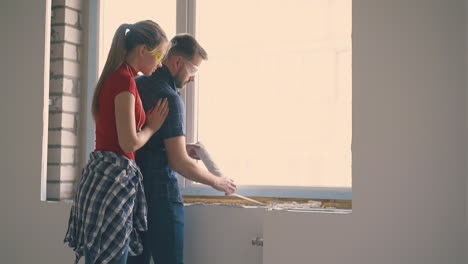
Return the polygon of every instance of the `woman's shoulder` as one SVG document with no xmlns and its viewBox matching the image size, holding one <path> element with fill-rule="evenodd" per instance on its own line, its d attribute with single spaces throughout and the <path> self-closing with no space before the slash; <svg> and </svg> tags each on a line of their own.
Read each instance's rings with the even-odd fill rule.
<svg viewBox="0 0 468 264">
<path fill-rule="evenodd" d="M 128 83 L 133 82 L 134 84 L 134 79 L 123 65 L 122 65 L 109 75 L 108 79 L 112 81 Z"/>
<path fill-rule="evenodd" d="M 129 91 L 133 93 L 136 91 L 136 86 L 135 82 L 133 78 L 127 71 L 127 70 L 122 67 L 119 67 L 118 69 L 111 73 L 104 83 L 104 87 L 111 90 L 116 92 L 125 91 Z"/>
</svg>

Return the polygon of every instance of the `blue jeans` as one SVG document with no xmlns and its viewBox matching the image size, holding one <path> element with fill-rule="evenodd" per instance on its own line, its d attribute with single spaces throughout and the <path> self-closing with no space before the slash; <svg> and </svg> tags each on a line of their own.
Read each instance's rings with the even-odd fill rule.
<svg viewBox="0 0 468 264">
<path fill-rule="evenodd" d="M 168 201 L 165 199 L 148 199 L 148 231 L 143 234 L 143 239 L 144 249 L 142 255 L 128 258 L 128 264 L 150 264 L 151 257 L 153 258 L 154 264 L 183 264 L 184 225 L 184 216 L 183 203 Z M 146 196 L 152 196 L 148 192 Z"/>
<path fill-rule="evenodd" d="M 128 246 L 129 241 L 127 241 L 125 246 L 123 255 L 114 263 L 111 264 L 126 264 L 128 255 L 129 245 Z M 94 264 L 92 256 L 86 247 L 84 249 L 85 264 Z"/>
</svg>

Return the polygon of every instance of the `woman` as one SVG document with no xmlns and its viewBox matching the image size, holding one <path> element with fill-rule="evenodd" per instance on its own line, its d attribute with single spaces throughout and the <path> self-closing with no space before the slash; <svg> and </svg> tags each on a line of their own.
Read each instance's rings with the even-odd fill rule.
<svg viewBox="0 0 468 264">
<path fill-rule="evenodd" d="M 127 255 L 141 254 L 142 248 L 141 241 L 136 230 L 141 231 L 147 230 L 146 213 L 146 203 L 141 181 L 142 177 L 135 162 L 135 151 L 144 145 L 155 132 L 160 128 L 168 113 L 167 100 L 159 101 L 146 117 L 133 77 L 139 72 L 149 75 L 162 65 L 163 54 L 167 52 L 168 42 L 165 32 L 155 22 L 147 20 L 132 24 L 123 24 L 116 30 L 107 60 L 94 92 L 92 111 L 96 126 L 96 147 L 83 171 L 72 205 L 67 233 L 64 241 L 76 252 L 76 263 L 84 255 L 86 264 L 99 263 L 126 263 Z"/>
</svg>

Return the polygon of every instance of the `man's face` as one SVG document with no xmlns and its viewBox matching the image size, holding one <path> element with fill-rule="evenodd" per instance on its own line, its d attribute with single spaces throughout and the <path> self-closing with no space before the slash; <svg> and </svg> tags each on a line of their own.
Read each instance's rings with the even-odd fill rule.
<svg viewBox="0 0 468 264">
<path fill-rule="evenodd" d="M 181 88 L 185 87 L 185 85 L 194 80 L 194 78 L 202 61 L 202 57 L 197 54 L 190 61 L 183 59 L 181 61 L 179 66 L 179 70 L 177 72 L 174 77 L 175 79 L 175 83 L 177 88 Z"/>
</svg>

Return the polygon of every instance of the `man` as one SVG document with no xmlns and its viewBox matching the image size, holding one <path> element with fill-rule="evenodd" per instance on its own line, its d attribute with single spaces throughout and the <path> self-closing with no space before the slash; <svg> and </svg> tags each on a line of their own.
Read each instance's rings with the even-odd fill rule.
<svg viewBox="0 0 468 264">
<path fill-rule="evenodd" d="M 192 81 L 202 61 L 207 59 L 207 53 L 192 36 L 185 34 L 174 36 L 171 42 L 171 46 L 161 68 L 156 71 L 150 76 L 141 76 L 136 78 L 136 83 L 145 111 L 150 110 L 156 103 L 159 98 L 167 98 L 169 105 L 169 114 L 159 131 L 153 135 L 146 145 L 136 152 L 136 161 L 140 168 L 144 178 L 144 185 L 148 208 L 148 230 L 144 235 L 144 253 L 138 258 L 129 258 L 129 263 L 141 263 L 150 264 L 151 255 L 155 264 L 179 264 L 183 263 L 184 216 L 182 200 L 175 171 L 187 179 L 212 186 L 215 189 L 230 194 L 236 192 L 236 186 L 231 178 L 223 177 L 217 177 L 203 168 L 198 166 L 193 158 L 197 158 L 193 148 L 201 146 L 186 143 L 184 132 L 185 107 L 177 91 Z"/>
</svg>

